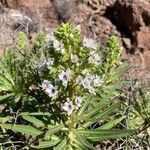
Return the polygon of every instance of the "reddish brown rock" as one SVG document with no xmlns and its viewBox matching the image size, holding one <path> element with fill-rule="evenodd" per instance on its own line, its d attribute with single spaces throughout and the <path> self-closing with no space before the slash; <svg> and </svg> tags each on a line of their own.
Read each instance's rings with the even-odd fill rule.
<svg viewBox="0 0 150 150">
<path fill-rule="evenodd" d="M 34 23 L 39 24 L 39 27 L 43 29 L 46 29 L 50 27 L 56 27 L 57 23 L 56 15 L 54 9 L 54 8 L 50 0 L 43 0 L 45 1 L 39 0 L 1 0 L 3 5 L 8 8 L 11 9 L 19 10 L 22 13 L 30 17 L 34 22 Z"/>
<path fill-rule="evenodd" d="M 137 48 L 143 51 L 146 50 L 150 50 L 150 27 L 146 27 L 144 26 L 140 28 L 140 30 L 135 33 L 135 43 Z"/>
<path fill-rule="evenodd" d="M 7 9 L 5 8 L 3 12 L 4 13 L 0 13 L 0 55 L 2 54 L 4 49 L 7 47 L 7 48 L 13 44 L 14 44 L 16 40 L 17 34 L 20 31 L 24 31 L 29 37 L 32 32 L 36 31 L 36 26 L 30 17 L 27 16 L 21 13 L 20 11 L 11 9 Z"/>
<path fill-rule="evenodd" d="M 149 26 L 150 24 L 150 3 L 145 0 L 118 0 L 115 5 L 114 7 L 115 13 L 115 17 L 118 23 L 123 26 L 130 32 L 132 33 L 138 30 L 142 26 Z"/>
<path fill-rule="evenodd" d="M 84 36 L 90 37 L 95 39 L 101 43 L 101 46 L 106 43 L 110 35 L 115 35 L 120 37 L 126 49 L 127 50 L 131 51 L 133 48 L 143 50 L 143 54 L 139 51 L 135 51 L 134 55 L 130 55 L 130 53 L 126 53 L 123 51 L 126 56 L 124 60 L 131 59 L 130 64 L 135 65 L 135 70 L 139 70 L 131 73 L 134 77 L 138 77 L 144 79 L 150 77 L 150 74 L 146 73 L 150 71 L 150 60 L 149 47 L 150 36 L 149 38 L 150 33 L 149 29 L 150 25 L 150 0 L 42 0 L 0 0 L 0 54 L 5 47 L 7 47 L 13 43 L 14 45 L 14 40 L 19 29 L 25 31 L 27 29 L 34 32 L 34 26 L 32 23 L 38 24 L 39 27 L 47 32 L 51 31 L 52 28 L 56 28 L 60 22 L 60 21 L 71 22 L 75 24 L 80 24 Z M 28 23 L 30 24 L 30 28 L 24 28 Z M 81 5 L 77 5 L 79 1 Z M 111 8 L 111 11 L 107 11 Z M 128 32 L 128 34 L 125 33 Z"/>
<path fill-rule="evenodd" d="M 19 10 L 24 13 L 31 18 L 34 22 L 39 24 L 40 28 L 41 28 L 47 31 L 52 28 L 56 28 L 59 22 L 67 22 L 72 14 L 77 10 L 77 6 L 79 2 L 78 0 L 43 0 L 45 1 L 39 0 L 5 0 L 5 2 L 3 2 L 3 5 L 9 8 Z"/>
</svg>

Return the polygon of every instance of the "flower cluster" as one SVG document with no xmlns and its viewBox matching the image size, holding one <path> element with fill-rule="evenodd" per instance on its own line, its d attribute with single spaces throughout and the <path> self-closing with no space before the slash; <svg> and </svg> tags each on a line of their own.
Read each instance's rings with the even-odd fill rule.
<svg viewBox="0 0 150 150">
<path fill-rule="evenodd" d="M 52 31 L 51 33 L 47 35 L 47 40 L 51 42 L 52 42 L 53 46 L 53 47 L 55 50 L 56 51 L 61 53 L 62 54 L 66 53 L 65 52 L 64 45 L 62 41 L 58 41 L 54 35 L 54 34 Z"/>
<path fill-rule="evenodd" d="M 83 46 L 84 46 L 91 49 L 97 49 L 97 45 L 95 41 L 93 39 L 89 38 L 84 38 L 83 41 Z"/>
<path fill-rule="evenodd" d="M 69 115 L 71 115 L 74 109 L 77 108 L 78 110 L 79 106 L 80 108 L 83 101 L 83 97 L 79 96 L 78 95 L 75 99 L 75 101 L 73 105 L 73 100 L 72 102 L 69 98 L 65 99 L 68 100 L 64 103 L 63 108 L 68 114 Z"/>
<path fill-rule="evenodd" d="M 92 94 L 97 94 L 95 92 L 96 88 L 102 85 L 102 81 L 101 77 L 100 77 L 97 75 L 93 75 L 89 74 L 88 70 L 86 69 L 82 71 L 82 77 L 80 74 L 76 79 L 76 83 L 83 86 L 85 90 L 86 89 Z"/>
<path fill-rule="evenodd" d="M 88 38 L 84 38 L 82 42 L 79 38 L 80 31 L 80 27 L 71 28 L 70 26 L 66 26 L 63 28 L 58 29 L 58 32 L 52 33 L 47 36 L 47 40 L 48 40 L 51 46 L 52 50 L 50 54 L 50 59 L 47 59 L 39 65 L 39 71 L 45 70 L 45 68 L 49 68 L 49 74 L 47 78 L 51 77 L 50 78 L 51 81 L 45 80 L 43 78 L 43 82 L 41 86 L 43 90 L 49 97 L 59 101 L 59 97 L 61 97 L 61 100 L 65 101 L 62 108 L 70 115 L 74 110 L 79 108 L 82 104 L 84 94 L 92 94 L 96 95 L 98 88 L 102 85 L 103 81 L 100 73 L 95 69 L 99 68 L 102 63 L 102 56 L 98 52 L 98 46 L 96 42 L 92 39 Z M 53 61 L 56 60 L 56 63 Z"/>
</svg>

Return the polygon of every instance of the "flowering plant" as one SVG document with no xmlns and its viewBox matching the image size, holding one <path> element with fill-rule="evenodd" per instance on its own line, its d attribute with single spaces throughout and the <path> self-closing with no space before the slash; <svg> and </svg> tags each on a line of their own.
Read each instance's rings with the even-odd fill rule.
<svg viewBox="0 0 150 150">
<path fill-rule="evenodd" d="M 80 36 L 81 32 L 79 26 L 75 27 L 70 24 L 63 24 L 53 33 L 51 33 L 46 36 L 41 32 L 38 33 L 36 38 L 31 45 L 23 33 L 20 33 L 18 44 L 14 48 L 6 53 L 1 61 L 0 67 L 1 71 L 0 76 L 0 88 L 1 92 L 0 103 L 5 103 L 5 108 L 2 112 L 2 119 L 0 126 L 3 132 L 10 130 L 23 133 L 28 142 L 23 145 L 26 149 L 37 148 L 35 149 L 51 148 L 55 150 L 94 149 L 94 143 L 103 140 L 127 136 L 134 133 L 133 131 L 110 129 L 114 127 L 125 118 L 125 116 L 117 115 L 118 108 L 122 109 L 120 102 L 118 100 L 121 93 L 119 90 L 123 83 L 120 77 L 125 70 L 120 61 L 121 50 L 119 46 L 118 40 L 115 36 L 110 38 L 106 51 L 102 51 L 98 44 L 93 40 L 89 38 L 84 38 L 82 41 Z M 21 124 L 20 120 L 25 121 Z M 8 117 L 6 120 L 6 113 Z M 30 135 L 30 137 L 25 135 Z"/>
</svg>

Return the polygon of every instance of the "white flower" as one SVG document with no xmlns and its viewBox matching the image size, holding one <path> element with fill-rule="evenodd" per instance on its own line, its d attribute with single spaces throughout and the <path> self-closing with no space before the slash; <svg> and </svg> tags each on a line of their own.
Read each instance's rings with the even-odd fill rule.
<svg viewBox="0 0 150 150">
<path fill-rule="evenodd" d="M 59 78 L 63 83 L 63 85 L 65 85 L 70 81 L 71 77 L 71 72 L 69 68 L 66 72 L 62 70 L 58 77 L 59 77 Z"/>
<path fill-rule="evenodd" d="M 90 89 L 91 87 L 90 83 L 91 85 L 91 81 L 87 78 L 86 77 L 82 80 L 82 84 L 85 89 Z"/>
<path fill-rule="evenodd" d="M 48 41 L 54 41 L 55 39 L 54 33 L 53 32 L 49 32 L 51 33 L 47 34 L 47 37 L 46 37 Z"/>
<path fill-rule="evenodd" d="M 57 52 L 58 51 L 60 51 L 63 55 L 64 51 L 64 45 L 60 40 L 59 42 L 56 38 L 54 41 L 53 39 L 53 46 Z"/>
<path fill-rule="evenodd" d="M 88 73 L 84 74 L 86 75 L 85 78 L 87 78 L 91 83 L 95 77 L 95 76 Z"/>
<path fill-rule="evenodd" d="M 52 97 L 55 96 L 58 92 L 58 86 L 56 85 L 51 84 L 51 81 L 45 80 L 44 80 L 41 86 L 44 91 L 45 89 L 45 92 L 50 96 L 48 97 Z"/>
<path fill-rule="evenodd" d="M 80 107 L 82 102 L 83 102 L 83 97 L 79 96 L 78 95 L 75 99 L 75 104 L 76 102 L 77 107 Z"/>
<path fill-rule="evenodd" d="M 95 49 L 97 48 L 97 45 L 94 40 L 90 38 L 85 38 L 84 36 L 83 42 L 83 46 L 84 46 L 88 48 Z"/>
<path fill-rule="evenodd" d="M 82 84 L 85 89 L 87 89 L 90 93 L 95 94 L 96 94 L 95 91 L 95 90 L 92 85 L 93 77 L 95 76 L 88 74 L 86 74 L 85 78 L 82 80 Z"/>
<path fill-rule="evenodd" d="M 50 97 L 54 97 L 58 92 L 58 86 L 50 84 L 49 83 L 48 89 L 47 87 L 45 91 L 49 96 Z"/>
<path fill-rule="evenodd" d="M 82 84 L 82 78 L 83 80 L 82 76 L 79 75 L 76 79 L 76 83 L 78 84 Z"/>
<path fill-rule="evenodd" d="M 101 86 L 102 82 L 102 79 L 98 76 L 96 75 L 94 79 L 93 80 L 93 86 L 96 87 Z"/>
<path fill-rule="evenodd" d="M 88 91 L 92 94 L 96 95 L 95 90 L 93 87 L 89 88 Z"/>
<path fill-rule="evenodd" d="M 54 65 L 54 58 L 49 58 L 46 62 L 46 64 L 48 68 L 53 65 Z"/>
<path fill-rule="evenodd" d="M 51 31 L 47 36 L 47 40 L 50 41 L 54 42 L 53 43 L 53 47 L 54 47 L 56 51 L 60 51 L 63 55 L 65 53 L 64 44 L 60 41 L 58 41 L 54 35 L 53 31 L 52 33 Z"/>
<path fill-rule="evenodd" d="M 68 100 L 69 101 L 65 102 L 62 108 L 69 114 L 67 115 L 71 115 L 71 113 L 72 113 L 74 109 L 74 105 L 73 105 L 72 101 Z"/>
<path fill-rule="evenodd" d="M 45 80 L 43 81 L 41 86 L 43 90 L 46 90 L 48 87 L 50 83 L 51 85 L 51 81 Z"/>
<path fill-rule="evenodd" d="M 75 54 L 71 54 L 71 62 L 73 63 L 77 63 L 79 60 L 78 56 Z"/>
<path fill-rule="evenodd" d="M 88 58 L 89 63 L 92 63 L 97 65 L 102 63 L 102 59 L 100 55 L 99 54 L 94 52 L 95 51 L 91 51 L 90 53 L 89 60 Z"/>
</svg>

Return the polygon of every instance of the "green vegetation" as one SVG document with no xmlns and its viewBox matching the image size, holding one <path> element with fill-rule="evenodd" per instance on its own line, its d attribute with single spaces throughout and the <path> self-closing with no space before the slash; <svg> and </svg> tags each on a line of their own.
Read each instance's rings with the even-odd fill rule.
<svg viewBox="0 0 150 150">
<path fill-rule="evenodd" d="M 123 138 L 128 138 L 126 145 L 127 150 L 130 137 L 133 138 L 141 131 L 147 131 L 150 124 L 150 111 L 147 97 L 143 93 L 140 100 L 134 101 L 128 105 L 128 100 L 121 100 L 127 98 L 126 94 L 122 89 L 128 85 L 128 81 L 123 79 L 123 77 L 127 70 L 127 66 L 123 65 L 120 61 L 121 50 L 119 46 L 118 38 L 113 36 L 109 39 L 105 50 L 101 50 L 101 47 L 93 40 L 89 38 L 80 39 L 81 32 L 79 26 L 75 27 L 70 24 L 62 24 L 55 32 L 46 36 L 43 32 L 39 32 L 32 44 L 23 32 L 19 33 L 18 43 L 8 51 L 7 50 L 0 62 L 0 104 L 4 106 L 0 114 L 0 149 L 42 149 L 65 150 L 86 150 L 95 149 L 96 144 L 108 140 Z M 142 121 L 137 127 L 133 121 L 135 117 Z M 127 112 L 129 105 L 133 107 Z"/>
</svg>

